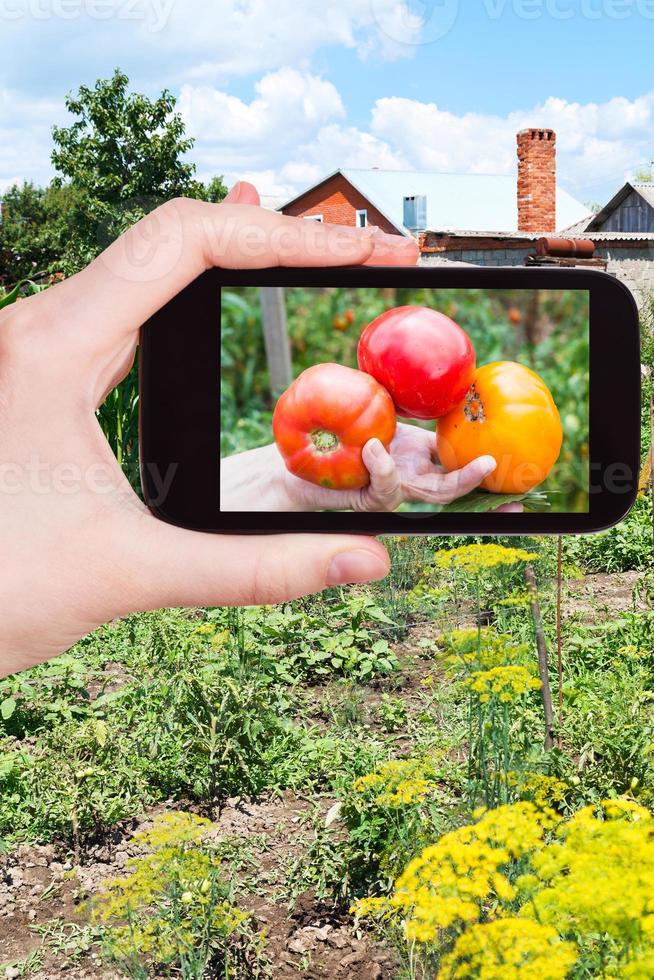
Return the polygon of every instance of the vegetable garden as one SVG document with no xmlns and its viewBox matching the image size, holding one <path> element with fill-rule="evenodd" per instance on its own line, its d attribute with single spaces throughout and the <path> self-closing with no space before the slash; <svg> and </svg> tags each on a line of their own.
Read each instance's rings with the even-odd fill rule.
<svg viewBox="0 0 654 980">
<path fill-rule="evenodd" d="M 276 608 L 164 610 L 109 624 L 54 661 L 0 682 L 0 961 L 6 977 L 161 977 L 500 978 L 651 977 L 654 973 L 654 705 L 652 521 L 650 486 L 645 472 L 637 507 L 621 526 L 591 539 L 390 539 L 390 578 L 374 586 L 334 590 Z M 268 437 L 271 412 L 256 303 L 247 296 L 233 299 L 227 380 L 222 409 L 234 420 L 224 436 L 230 453 Z M 319 332 L 319 344 L 344 364 L 356 345 L 358 319 L 326 293 L 289 319 L 294 356 L 301 366 L 305 332 Z M 126 386 L 100 416 L 128 471 L 134 460 L 134 392 Z M 579 411 L 572 370 L 559 397 L 563 414 Z M 643 410 L 644 446 L 649 446 L 649 373 Z M 645 323 L 643 361 L 651 368 L 651 335 Z"/>
</svg>

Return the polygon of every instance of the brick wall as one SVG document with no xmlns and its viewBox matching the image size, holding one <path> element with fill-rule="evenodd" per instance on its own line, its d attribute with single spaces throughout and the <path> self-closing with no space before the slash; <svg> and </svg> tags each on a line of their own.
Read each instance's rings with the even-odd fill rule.
<svg viewBox="0 0 654 980">
<path fill-rule="evenodd" d="M 517 136 L 518 158 L 518 179 L 517 184 L 518 206 L 518 231 L 553 233 L 556 229 L 556 135 L 552 129 L 532 129 L 521 130 Z"/>
<path fill-rule="evenodd" d="M 339 173 L 302 196 L 283 209 L 284 214 L 296 216 L 306 216 L 322 214 L 325 223 L 355 226 L 356 222 L 356 211 L 366 209 L 368 213 L 368 224 L 378 226 L 382 231 L 398 234 L 397 229 L 361 194 Z"/>
</svg>

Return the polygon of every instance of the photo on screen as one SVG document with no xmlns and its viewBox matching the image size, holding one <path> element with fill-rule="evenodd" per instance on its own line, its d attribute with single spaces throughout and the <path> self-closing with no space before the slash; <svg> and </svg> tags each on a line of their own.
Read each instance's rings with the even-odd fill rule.
<svg viewBox="0 0 654 980">
<path fill-rule="evenodd" d="M 288 287 L 271 291 L 249 286 L 221 289 L 221 440 L 220 505 L 221 511 L 280 511 L 517 512 L 588 513 L 589 503 L 589 294 L 586 290 L 338 287 Z"/>
</svg>

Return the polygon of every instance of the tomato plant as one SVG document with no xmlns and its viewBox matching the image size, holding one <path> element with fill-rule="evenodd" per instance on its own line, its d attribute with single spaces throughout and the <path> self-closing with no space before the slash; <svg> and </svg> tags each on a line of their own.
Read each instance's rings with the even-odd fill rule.
<svg viewBox="0 0 654 980">
<path fill-rule="evenodd" d="M 278 400 L 273 416 L 273 431 L 277 445 L 289 471 L 309 482 L 332 489 L 357 489 L 369 484 L 369 474 L 363 462 L 361 450 L 367 441 L 376 437 L 388 448 L 395 432 L 396 417 L 392 399 L 383 387 L 368 374 L 337 364 L 327 363 L 313 366 L 304 371 Z"/>
<path fill-rule="evenodd" d="M 449 414 L 440 420 L 438 427 L 438 450 L 441 461 L 448 470 L 458 469 L 479 456 L 490 455 L 496 459 L 497 469 L 480 484 L 484 488 L 495 493 L 524 493 L 543 482 L 558 459 L 561 450 L 563 434 L 559 413 L 548 387 L 535 372 L 515 362 L 499 361 L 478 369 L 464 400 Z"/>
<path fill-rule="evenodd" d="M 361 335 L 358 348 L 358 366 L 378 380 L 389 392 L 400 415 L 423 420 L 438 418 L 448 413 L 464 396 L 472 381 L 475 367 L 475 352 L 469 337 L 461 327 L 444 314 L 432 309 L 416 306 L 404 306 L 388 310 L 369 323 Z"/>
</svg>

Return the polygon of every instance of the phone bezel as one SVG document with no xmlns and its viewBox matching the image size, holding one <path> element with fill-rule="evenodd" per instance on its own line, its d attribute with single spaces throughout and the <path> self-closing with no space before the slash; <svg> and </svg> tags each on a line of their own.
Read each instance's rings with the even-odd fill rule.
<svg viewBox="0 0 654 980">
<path fill-rule="evenodd" d="M 178 526 L 219 533 L 345 532 L 371 534 L 535 534 L 584 533 L 606 529 L 624 518 L 636 498 L 640 459 L 640 368 L 638 313 L 632 293 L 622 283 L 602 271 L 576 268 L 470 267 L 423 266 L 412 268 L 373 267 L 270 269 L 239 271 L 212 269 L 198 277 L 144 324 L 141 330 L 139 432 L 142 487 L 146 504 L 157 517 Z M 590 508 L 588 513 L 469 514 L 314 512 L 221 512 L 218 508 L 220 481 L 220 361 L 220 290 L 235 286 L 464 288 L 503 289 L 580 289 L 589 291 L 590 429 L 589 436 Z M 621 471 L 622 492 L 610 492 L 606 483 Z"/>
</svg>

